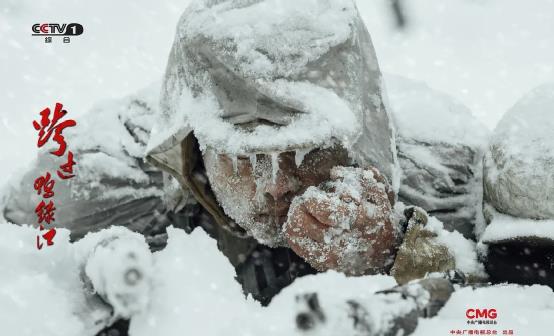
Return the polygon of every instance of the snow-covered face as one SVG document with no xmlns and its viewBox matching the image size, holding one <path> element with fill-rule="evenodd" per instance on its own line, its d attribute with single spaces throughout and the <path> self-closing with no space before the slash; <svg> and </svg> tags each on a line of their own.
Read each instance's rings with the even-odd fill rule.
<svg viewBox="0 0 554 336">
<path fill-rule="evenodd" d="M 336 145 L 332 148 L 265 154 L 254 154 L 242 156 L 231 156 L 217 153 L 209 148 L 203 155 L 207 174 L 212 188 L 225 213 L 261 243 L 271 246 L 285 245 L 281 232 L 281 228 L 287 217 L 289 207 L 294 197 L 301 194 L 310 186 L 316 186 L 329 179 L 330 170 L 335 166 L 343 166 L 348 165 L 350 161 L 347 151 L 342 146 Z"/>
</svg>

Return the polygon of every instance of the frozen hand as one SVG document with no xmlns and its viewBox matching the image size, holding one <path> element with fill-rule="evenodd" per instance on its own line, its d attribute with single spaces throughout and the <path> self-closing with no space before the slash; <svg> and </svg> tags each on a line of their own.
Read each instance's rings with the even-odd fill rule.
<svg viewBox="0 0 554 336">
<path fill-rule="evenodd" d="M 334 167 L 331 171 L 331 180 L 317 187 L 310 187 L 303 195 L 296 198 L 291 205 L 283 230 L 290 247 L 314 267 L 321 271 L 332 269 L 351 275 L 372 274 L 384 272 L 392 264 L 396 243 L 395 231 L 393 227 L 392 209 L 394 204 L 394 195 L 384 176 L 375 168 L 366 169 L 347 167 Z"/>
</svg>

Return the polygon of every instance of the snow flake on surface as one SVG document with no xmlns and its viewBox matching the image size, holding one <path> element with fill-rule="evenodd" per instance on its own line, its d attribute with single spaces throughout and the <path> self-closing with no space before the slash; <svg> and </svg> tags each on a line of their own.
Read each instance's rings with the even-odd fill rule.
<svg viewBox="0 0 554 336">
<path fill-rule="evenodd" d="M 360 168 L 336 166 L 330 172 L 331 180 L 318 186 L 311 186 L 301 195 L 294 198 L 291 204 L 287 219 L 282 229 L 296 253 L 305 258 L 318 270 L 334 269 L 350 274 L 379 273 L 389 264 L 393 263 L 394 233 L 394 220 L 387 188 L 384 183 L 377 181 L 384 176 L 375 176 L 379 172 Z M 298 221 L 307 212 L 325 225 L 321 228 L 322 238 L 315 240 L 306 233 L 306 228 Z"/>
</svg>

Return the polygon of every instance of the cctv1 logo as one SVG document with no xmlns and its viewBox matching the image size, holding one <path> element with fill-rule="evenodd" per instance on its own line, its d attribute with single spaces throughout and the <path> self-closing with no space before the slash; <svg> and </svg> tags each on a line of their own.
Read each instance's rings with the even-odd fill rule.
<svg viewBox="0 0 554 336">
<path fill-rule="evenodd" d="M 466 310 L 466 317 L 471 320 L 473 319 L 477 319 L 481 318 L 494 320 L 497 318 L 498 314 L 496 309 L 475 309 L 471 308 Z"/>
<path fill-rule="evenodd" d="M 37 23 L 32 26 L 33 36 L 77 36 L 82 34 L 84 30 L 83 26 L 78 23 L 56 24 L 58 23 Z"/>
</svg>

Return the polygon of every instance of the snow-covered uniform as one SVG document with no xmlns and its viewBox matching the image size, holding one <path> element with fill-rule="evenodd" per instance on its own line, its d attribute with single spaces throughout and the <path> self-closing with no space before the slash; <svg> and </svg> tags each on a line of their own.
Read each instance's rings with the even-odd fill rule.
<svg viewBox="0 0 554 336">
<path fill-rule="evenodd" d="M 197 145 L 192 142 L 185 142 L 189 149 L 187 162 L 194 173 L 196 198 L 173 183 L 165 173 L 144 161 L 142 157 L 158 107 L 158 83 L 126 98 L 99 103 L 86 115 L 77 119 L 78 127 L 66 130 L 64 134 L 77 163 L 74 167 L 75 178 L 67 180 L 56 180 L 54 200 L 56 209 L 54 226 L 68 228 L 71 232 L 71 240 L 78 240 L 88 233 L 119 225 L 143 234 L 153 251 L 162 249 L 166 242 L 166 227 L 172 225 L 190 232 L 200 226 L 218 241 L 218 247 L 226 255 L 237 270 L 237 280 L 243 285 L 244 291 L 264 303 L 268 303 L 271 298 L 298 276 L 316 272 L 290 249 L 282 248 L 273 249 L 257 243 L 239 228 L 220 225 L 221 221 L 228 221 L 217 205 L 209 186 Z M 60 163 L 44 150 L 19 180 L 10 187 L 3 211 L 4 217 L 10 222 L 21 224 L 31 224 L 36 222 L 35 207 L 39 197 L 33 187 L 34 179 L 47 171 L 55 172 Z"/>
<path fill-rule="evenodd" d="M 256 15 L 263 16 L 274 0 L 260 1 L 200 1 L 193 3 L 180 20 L 164 80 L 159 111 L 157 91 L 152 88 L 122 100 L 98 106 L 79 122 L 79 127 L 67 130 L 65 136 L 69 140 L 77 162 L 75 179 L 59 182 L 57 186 L 57 225 L 71 230 L 74 239 L 111 225 L 123 225 L 144 234 L 153 250 L 164 246 L 166 226 L 173 225 L 189 231 L 200 225 L 217 240 L 219 248 L 237 269 L 237 277 L 247 292 L 265 303 L 298 275 L 315 272 L 286 246 L 272 249 L 259 244 L 225 214 L 211 191 L 201 157 L 201 149 L 210 146 L 229 154 L 240 154 L 244 151 L 267 152 L 326 146 L 337 140 L 347 149 L 354 163 L 360 167 L 376 166 L 398 190 L 399 177 L 393 125 L 382 98 L 381 76 L 370 37 L 352 1 L 298 3 L 293 1 L 280 1 L 282 13 L 258 21 Z M 24 176 L 21 184 L 15 187 L 4 212 L 7 219 L 15 223 L 34 223 L 33 212 L 36 196 L 28 197 L 33 192 L 32 181 L 46 170 L 57 169 L 47 155 L 41 155 L 31 171 Z M 281 127 L 259 127 L 253 132 L 244 132 L 240 125 L 261 119 L 278 123 Z M 152 166 L 143 162 L 145 150 Z"/>
<path fill-rule="evenodd" d="M 232 245 L 235 252 L 227 256 L 236 265 L 241 262 L 253 241 L 245 239 L 241 249 L 234 237 L 244 235 L 245 231 L 226 215 L 211 191 L 202 165 L 201 154 L 208 149 L 231 156 L 262 154 L 320 148 L 339 143 L 346 149 L 354 164 L 363 168 L 374 166 L 398 189 L 399 176 L 393 125 L 383 100 L 382 79 L 371 39 L 352 0 L 306 2 L 266 0 L 244 1 L 212 1 L 195 1 L 181 17 L 169 59 L 162 89 L 158 122 L 154 127 L 147 148 L 147 160 L 173 177 L 182 188 L 186 197 L 193 197 L 217 224 L 220 248 L 225 252 L 225 245 Z M 283 264 L 277 260 L 290 258 L 296 269 L 296 256 L 284 246 L 273 251 L 283 251 L 281 255 L 270 254 L 267 249 L 252 254 L 267 259 L 267 264 Z M 300 262 L 301 273 L 314 271 Z M 279 273 L 264 266 L 266 275 Z"/>
</svg>

